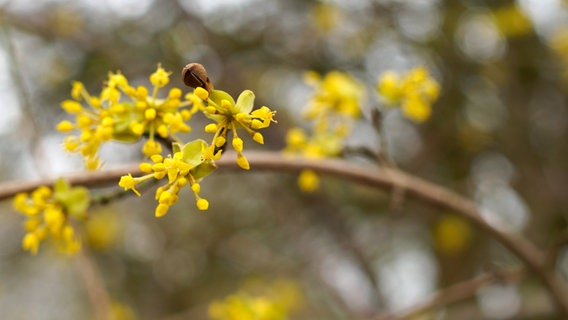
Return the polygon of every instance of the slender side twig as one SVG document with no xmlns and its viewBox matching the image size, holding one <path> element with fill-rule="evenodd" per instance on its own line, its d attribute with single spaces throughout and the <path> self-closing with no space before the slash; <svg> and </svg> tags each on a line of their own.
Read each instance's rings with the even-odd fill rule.
<svg viewBox="0 0 568 320">
<path fill-rule="evenodd" d="M 85 248 L 82 248 L 77 255 L 77 260 L 78 269 L 84 283 L 86 291 L 88 295 L 94 310 L 94 318 L 97 320 L 108 320 L 111 314 L 110 298 L 104 284 L 104 282 L 93 260 Z"/>
<path fill-rule="evenodd" d="M 374 108 L 371 113 L 371 121 L 379 139 L 379 149 L 378 153 L 376 157 L 379 164 L 388 168 L 393 169 L 397 169 L 396 163 L 393 161 L 388 152 L 388 142 L 386 137 L 386 133 L 384 129 L 384 112 L 382 112 L 378 109 Z M 391 212 L 399 212 L 402 208 L 402 204 L 404 200 L 405 193 L 405 189 L 399 186 L 395 186 L 392 191 L 390 206 Z"/>
<path fill-rule="evenodd" d="M 38 117 L 34 116 L 34 112 L 31 104 L 29 91 L 25 84 L 24 78 L 21 70 L 23 65 L 20 60 L 15 46 L 11 30 L 10 24 L 4 24 L 1 28 L 2 43 L 4 43 L 7 55 L 8 63 L 15 90 L 20 101 L 19 104 L 24 115 L 21 125 L 26 128 L 26 133 L 30 135 L 25 139 L 30 142 L 27 147 L 33 156 L 33 160 L 36 167 L 40 173 L 46 168 L 45 153 L 42 146 L 39 143 L 40 137 Z"/>
<path fill-rule="evenodd" d="M 476 294 L 479 289 L 490 284 L 499 282 L 506 283 L 514 283 L 519 281 L 526 276 L 525 270 L 518 268 L 508 270 L 504 270 L 496 272 L 487 273 L 457 284 L 448 287 L 434 293 L 423 302 L 404 310 L 384 315 L 380 315 L 372 319 L 377 320 L 388 320 L 411 319 L 428 311 L 447 306 L 470 298 Z"/>
<path fill-rule="evenodd" d="M 470 221 L 474 225 L 492 236 L 522 261 L 530 271 L 535 273 L 539 277 L 550 293 L 559 311 L 568 318 L 568 295 L 563 282 L 555 271 L 547 265 L 544 255 L 535 245 L 521 235 L 506 233 L 497 229 L 486 222 L 481 216 L 476 204 L 472 201 L 448 189 L 393 168 L 378 168 L 358 165 L 335 159 L 317 160 L 286 157 L 280 153 L 272 152 L 247 152 L 247 158 L 253 170 L 288 171 L 295 172 L 306 169 L 310 169 L 320 173 L 338 176 L 359 183 L 382 189 L 403 188 L 408 195 L 419 199 L 433 206 L 448 209 Z M 117 182 L 119 177 L 127 173 L 140 174 L 137 164 L 100 172 L 78 173 L 66 177 L 73 184 L 92 186 Z M 33 182 L 11 182 L 0 185 L 0 200 L 13 196 L 17 192 L 33 190 L 40 185 L 53 183 L 53 179 L 46 179 Z M 228 153 L 215 163 L 220 169 L 231 170 L 241 170 L 236 163 L 234 153 Z"/>
<path fill-rule="evenodd" d="M 371 263 L 362 249 L 355 241 L 354 236 L 341 215 L 335 212 L 328 201 L 323 201 L 320 195 L 310 195 L 316 197 L 318 205 L 313 212 L 313 216 L 323 227 L 327 229 L 329 233 L 338 244 L 352 258 L 354 262 L 370 283 L 373 290 L 374 306 L 377 310 L 384 308 L 384 297 L 381 292 L 379 280 L 377 275 L 374 271 Z"/>
</svg>

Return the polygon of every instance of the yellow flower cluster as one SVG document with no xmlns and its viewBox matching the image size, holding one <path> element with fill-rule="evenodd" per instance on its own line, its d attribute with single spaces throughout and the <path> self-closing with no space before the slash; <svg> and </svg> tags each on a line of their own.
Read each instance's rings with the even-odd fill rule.
<svg viewBox="0 0 568 320">
<path fill-rule="evenodd" d="M 291 154 L 298 154 L 311 158 L 336 157 L 342 152 L 344 140 L 350 133 L 356 121 L 361 115 L 361 108 L 365 95 L 364 87 L 348 74 L 336 71 L 332 71 L 322 77 L 315 73 L 311 72 L 306 75 L 306 81 L 314 87 L 315 91 L 306 105 L 305 118 L 313 123 L 313 128 L 311 136 L 303 128 L 293 128 L 288 131 L 286 138 L 287 146 L 284 151 Z M 318 176 L 312 171 L 307 170 L 300 173 L 298 183 L 301 190 L 308 192 L 316 190 L 319 185 Z"/>
<path fill-rule="evenodd" d="M 331 71 L 323 77 L 314 72 L 307 73 L 305 78 L 307 83 L 311 85 L 315 90 L 305 109 L 306 109 L 305 118 L 314 122 L 314 130 L 317 132 L 330 132 L 343 137 L 350 133 L 349 127 L 346 127 L 346 122 L 350 119 L 358 119 L 361 114 L 361 106 L 363 102 L 365 91 L 363 86 L 348 74 L 337 71 Z"/>
<path fill-rule="evenodd" d="M 511 4 L 498 9 L 492 12 L 492 17 L 494 22 L 496 26 L 502 34 L 506 37 L 515 37 L 527 35 L 532 31 L 532 24 L 529 18 L 522 10 L 519 6 L 515 4 Z"/>
<path fill-rule="evenodd" d="M 160 136 L 175 131 L 189 131 L 189 127 L 183 123 L 197 111 L 201 111 L 209 118 L 215 121 L 205 127 L 205 132 L 215 134 L 210 145 L 202 140 L 195 140 L 183 145 L 179 142 L 173 143 L 172 147 L 173 155 L 163 157 L 157 149 L 152 152 L 145 152 L 150 158 L 152 163 L 140 163 L 140 170 L 146 174 L 138 178 L 129 174 L 120 178 L 119 186 L 140 195 L 136 188 L 138 184 L 149 179 L 168 179 L 167 184 L 157 189 L 155 197 L 158 203 L 155 213 L 156 217 L 164 216 L 168 212 L 169 208 L 177 202 L 180 189 L 185 186 L 189 186 L 196 198 L 196 205 L 199 210 L 207 210 L 209 206 L 208 200 L 200 197 L 200 180 L 215 170 L 214 161 L 220 158 L 227 141 L 228 131 L 233 130 L 232 145 L 238 154 L 237 163 L 243 169 L 250 169 L 248 161 L 242 153 L 244 143 L 237 133 L 237 128 L 243 128 L 257 143 L 264 144 L 264 137 L 257 130 L 267 128 L 272 122 L 276 122 L 273 117 L 275 113 L 265 106 L 253 111 L 254 95 L 250 90 L 246 90 L 241 93 L 236 102 L 229 94 L 220 90 L 214 90 L 203 66 L 193 63 L 184 68 L 182 75 L 186 84 L 195 88 L 194 93 L 186 95 L 186 102 L 177 101 L 174 108 L 157 108 L 149 117 L 147 108 L 141 121 L 136 119 L 128 128 L 138 134 L 149 128 L 150 141 L 152 141 L 154 127 Z M 168 82 L 168 74 L 160 69 L 149 78 L 155 87 L 155 91 Z M 177 107 L 182 107 L 193 104 L 193 109 L 178 111 Z M 163 131 L 161 124 L 170 124 Z M 170 106 L 172 102 L 167 99 L 164 103 Z M 137 130 L 137 126 L 143 126 L 144 129 Z M 181 126 L 173 127 L 174 123 Z M 160 115 L 163 120 L 157 120 Z M 182 124 L 184 129 L 180 130 Z"/>
<path fill-rule="evenodd" d="M 246 288 L 228 296 L 221 301 L 215 301 L 209 305 L 209 316 L 215 320 L 236 320 L 245 319 L 268 320 L 283 320 L 288 319 L 291 314 L 299 309 L 301 304 L 302 296 L 297 284 L 294 282 L 283 280 L 272 283 L 262 283 L 262 288 Z"/>
<path fill-rule="evenodd" d="M 411 120 L 415 122 L 422 122 L 428 119 L 431 114 L 431 105 L 437 100 L 440 90 L 439 84 L 432 78 L 424 67 L 416 67 L 402 77 L 395 72 L 389 71 L 385 72 L 380 78 L 377 84 L 377 91 L 386 101 L 388 106 L 400 106 L 404 115 Z"/>
<path fill-rule="evenodd" d="M 159 204 L 156 208 L 155 213 L 156 217 L 164 216 L 168 211 L 170 207 L 178 201 L 178 194 L 181 188 L 188 185 L 196 197 L 196 205 L 199 210 L 207 210 L 209 205 L 208 201 L 199 196 L 200 188 L 199 181 L 206 176 L 215 170 L 215 165 L 212 160 L 205 159 L 202 155 L 207 146 L 206 142 L 202 140 L 195 140 L 184 145 L 173 143 L 174 156 L 169 155 L 165 158 L 157 154 L 151 156 L 152 163 L 144 163 L 140 164 L 140 170 L 147 174 L 141 177 L 134 177 L 130 174 L 121 177 L 118 185 L 127 190 L 131 190 L 140 196 L 140 194 L 136 187 L 139 183 L 153 178 L 159 180 L 167 177 L 168 181 L 166 185 L 159 187 L 156 192 L 155 197 Z"/>
<path fill-rule="evenodd" d="M 161 153 L 161 146 L 155 139 L 156 134 L 163 138 L 171 137 L 178 141 L 176 133 L 190 132 L 190 128 L 185 122 L 191 118 L 193 114 L 203 107 L 200 99 L 191 94 L 186 95 L 182 100 L 182 91 L 178 88 L 172 88 L 166 98 L 162 99 L 158 98 L 159 90 L 169 83 L 169 73 L 159 66 L 150 77 L 150 81 L 153 86 L 152 93 L 144 86 L 133 87 L 129 84 L 125 76 L 119 73 L 110 73 L 107 81 L 99 96 L 91 96 L 81 82 L 74 82 L 71 93 L 72 99 L 63 101 L 61 105 L 66 112 L 75 115 L 75 122 L 64 120 L 57 125 L 57 129 L 63 132 L 79 131 L 79 135 L 70 135 L 65 138 L 64 145 L 65 149 L 71 152 L 77 152 L 82 153 L 87 169 L 97 169 L 100 165 L 98 150 L 103 143 L 112 140 L 127 142 L 137 142 L 142 135 L 148 135 L 148 139 L 141 150 L 148 156 Z"/>
<path fill-rule="evenodd" d="M 241 93 L 235 102 L 233 98 L 225 92 L 220 90 L 213 90 L 209 92 L 203 88 L 199 87 L 195 89 L 195 95 L 199 96 L 207 104 L 204 112 L 207 117 L 215 121 L 205 127 L 205 132 L 214 134 L 211 144 L 205 151 L 203 156 L 209 160 L 216 160 L 220 158 L 223 149 L 227 141 L 228 130 L 232 130 L 232 145 L 237 153 L 237 163 L 242 169 L 249 170 L 250 168 L 248 161 L 243 154 L 243 140 L 238 136 L 237 129 L 242 128 L 251 136 L 254 141 L 260 144 L 264 144 L 264 138 L 262 134 L 256 130 L 268 128 L 272 122 L 277 122 L 272 118 L 276 112 L 271 110 L 266 105 L 253 111 L 254 98 L 254 94 L 251 90 L 246 90 Z"/>
<path fill-rule="evenodd" d="M 80 187 L 71 188 L 65 181 L 60 179 L 55 184 L 53 190 L 48 187 L 43 186 L 30 193 L 20 193 L 15 196 L 13 203 L 15 209 L 25 215 L 27 218 L 25 225 L 26 234 L 23 239 L 22 244 L 23 248 L 34 254 L 37 253 L 41 242 L 49 237 L 56 243 L 59 250 L 68 253 L 74 253 L 80 249 L 80 241 L 76 238 L 74 230 L 70 223 L 70 218 L 72 217 L 78 220 L 85 220 L 90 201 L 87 189 Z"/>
</svg>

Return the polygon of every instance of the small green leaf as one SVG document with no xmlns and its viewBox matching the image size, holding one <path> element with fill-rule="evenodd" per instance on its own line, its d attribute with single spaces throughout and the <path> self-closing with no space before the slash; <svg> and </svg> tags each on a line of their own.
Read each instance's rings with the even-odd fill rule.
<svg viewBox="0 0 568 320">
<path fill-rule="evenodd" d="M 138 112 L 126 112 L 121 114 L 115 115 L 113 118 L 114 122 L 113 127 L 113 133 L 112 138 L 117 141 L 129 143 L 137 142 L 141 137 L 133 133 L 130 129 L 130 124 L 135 121 L 141 121 L 144 119 L 142 114 Z M 133 108 L 134 105 L 125 103 L 125 108 Z"/>
<path fill-rule="evenodd" d="M 71 187 L 68 182 L 63 179 L 58 179 L 54 185 L 54 198 L 65 207 L 67 213 L 72 216 L 78 219 L 82 219 L 86 218 L 86 212 L 90 204 L 90 196 L 87 188 L 81 187 Z"/>
<path fill-rule="evenodd" d="M 235 105 L 235 102 L 233 98 L 227 93 L 223 91 L 219 90 L 213 90 L 209 95 L 209 99 L 210 99 L 215 103 L 220 106 L 222 100 L 226 100 L 230 102 L 232 104 L 230 105 Z"/>
<path fill-rule="evenodd" d="M 202 150 L 207 147 L 207 143 L 204 140 L 198 139 L 190 142 L 186 144 L 182 147 L 182 159 L 187 163 L 191 165 L 191 167 L 195 167 L 201 164 L 204 160 L 202 154 Z"/>
<path fill-rule="evenodd" d="M 193 177 L 198 181 L 199 181 L 203 178 L 211 173 L 216 169 L 216 165 L 212 162 L 206 161 L 191 170 L 190 171 Z"/>
<path fill-rule="evenodd" d="M 204 112 L 205 116 L 208 118 L 213 120 L 218 123 L 222 122 L 225 118 L 226 120 L 226 115 L 220 114 L 210 114 L 206 112 Z"/>
<path fill-rule="evenodd" d="M 172 149 L 174 154 L 178 152 L 181 152 L 182 151 L 182 147 L 180 143 L 176 142 L 172 143 Z"/>
<path fill-rule="evenodd" d="M 78 219 L 85 219 L 87 216 L 87 210 L 90 204 L 90 198 L 89 193 L 87 189 L 82 187 L 77 187 L 70 190 L 69 195 L 69 200 L 66 205 L 68 214 Z"/>
<path fill-rule="evenodd" d="M 244 90 L 239 96 L 236 103 L 235 108 L 235 110 L 231 110 L 235 113 L 243 113 L 248 114 L 252 111 L 254 103 L 255 96 L 253 92 L 249 90 Z"/>
<path fill-rule="evenodd" d="M 58 194 L 64 194 L 68 191 L 70 190 L 70 186 L 68 182 L 64 179 L 63 178 L 58 178 L 54 184 L 54 187 L 53 187 L 56 200 L 60 200 L 57 197 Z"/>
</svg>

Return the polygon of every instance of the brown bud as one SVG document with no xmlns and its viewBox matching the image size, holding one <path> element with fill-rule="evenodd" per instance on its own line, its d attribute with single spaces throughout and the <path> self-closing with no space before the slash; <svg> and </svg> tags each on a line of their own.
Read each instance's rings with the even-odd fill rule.
<svg viewBox="0 0 568 320">
<path fill-rule="evenodd" d="M 194 88 L 201 87 L 205 89 L 209 92 L 213 91 L 213 86 L 209 78 L 205 69 L 201 64 L 197 63 L 190 63 L 185 66 L 182 71 L 182 78 L 185 85 Z"/>
</svg>

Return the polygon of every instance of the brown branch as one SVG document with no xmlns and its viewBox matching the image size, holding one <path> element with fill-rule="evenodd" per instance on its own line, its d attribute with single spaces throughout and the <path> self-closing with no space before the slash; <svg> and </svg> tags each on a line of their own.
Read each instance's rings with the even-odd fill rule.
<svg viewBox="0 0 568 320">
<path fill-rule="evenodd" d="M 141 173 L 138 168 L 138 165 L 125 165 L 127 166 L 118 167 L 101 171 L 84 171 L 72 173 L 65 175 L 64 178 L 73 185 L 81 185 L 89 187 L 98 187 L 107 186 L 111 184 L 116 184 L 121 176 L 131 172 L 134 175 L 140 175 Z M 46 178 L 33 181 L 21 181 L 5 182 L 0 185 L 0 200 L 4 200 L 9 198 L 20 192 L 30 192 L 42 185 L 51 186 L 54 184 L 58 177 L 54 177 L 52 178 Z"/>
<path fill-rule="evenodd" d="M 77 269 L 84 283 L 86 291 L 93 308 L 94 314 L 94 319 L 99 320 L 108 320 L 111 314 L 111 303 L 109 295 L 105 287 L 104 282 L 92 258 L 86 248 L 82 248 L 77 255 Z"/>
<path fill-rule="evenodd" d="M 516 268 L 514 269 L 506 270 L 484 274 L 474 278 L 448 287 L 434 293 L 423 302 L 404 310 L 384 315 L 380 315 L 372 319 L 377 320 L 385 320 L 412 319 L 430 310 L 434 310 L 438 308 L 447 306 L 470 298 L 476 294 L 479 289 L 493 283 L 515 283 L 521 280 L 525 275 L 524 270 Z"/>
<path fill-rule="evenodd" d="M 247 157 L 253 170 L 286 171 L 296 172 L 305 169 L 311 169 L 319 173 L 333 175 L 359 183 L 382 189 L 402 188 L 407 194 L 436 207 L 448 209 L 465 218 L 480 229 L 488 233 L 508 249 L 524 263 L 528 269 L 538 275 L 549 291 L 557 307 L 562 314 L 568 317 L 568 295 L 563 283 L 558 274 L 546 265 L 545 257 L 537 247 L 521 235 L 506 233 L 495 228 L 487 223 L 481 216 L 476 204 L 472 201 L 448 189 L 393 168 L 379 168 L 359 165 L 340 160 L 327 159 L 323 160 L 313 160 L 302 158 L 285 157 L 281 153 L 271 152 L 248 152 Z M 119 177 L 129 172 L 134 175 L 139 174 L 138 166 L 133 165 L 99 172 L 77 173 L 66 177 L 73 184 L 78 184 L 88 186 L 97 186 L 117 182 Z M 21 191 L 30 191 L 41 185 L 48 185 L 53 183 L 53 179 L 30 182 L 11 182 L 0 185 L 0 200 L 8 198 Z M 240 170 L 235 161 L 235 154 L 229 153 L 216 162 L 219 169 L 228 170 Z"/>
</svg>

